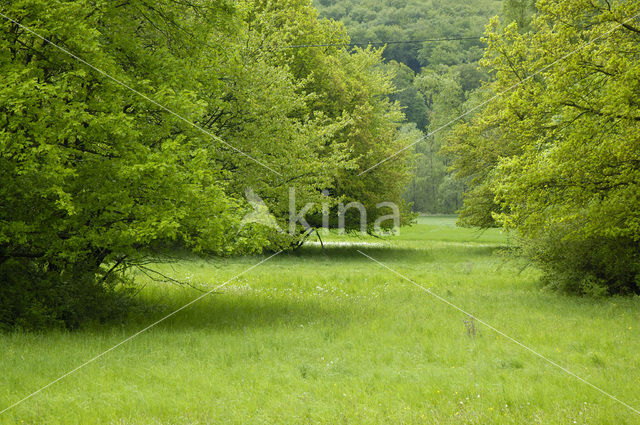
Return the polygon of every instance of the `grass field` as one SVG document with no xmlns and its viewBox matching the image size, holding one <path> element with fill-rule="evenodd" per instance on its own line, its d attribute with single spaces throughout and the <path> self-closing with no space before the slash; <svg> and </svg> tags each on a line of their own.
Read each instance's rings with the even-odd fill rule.
<svg viewBox="0 0 640 425">
<path fill-rule="evenodd" d="M 465 315 L 358 253 L 358 249 L 436 293 L 630 405 L 640 410 L 640 298 L 587 299 L 557 295 L 540 289 L 535 269 L 520 270 L 519 265 L 498 253 L 507 239 L 497 231 L 481 233 L 455 227 L 453 217 L 422 217 L 417 225 L 388 240 L 332 236 L 324 252 L 313 243 L 292 254 L 280 254 L 217 291 L 1 415 L 0 424 L 386 424 L 639 424 L 640 415 L 480 324 L 475 335 L 468 333 Z M 201 294 L 191 288 L 151 282 L 140 274 L 138 280 L 147 284 L 139 296 L 144 307 L 124 325 L 107 325 L 74 332 L 18 333 L 0 335 L 0 411 Z M 187 258 L 176 264 L 158 264 L 155 268 L 205 289 L 212 289 L 265 258 L 249 257 L 226 260 Z"/>
</svg>

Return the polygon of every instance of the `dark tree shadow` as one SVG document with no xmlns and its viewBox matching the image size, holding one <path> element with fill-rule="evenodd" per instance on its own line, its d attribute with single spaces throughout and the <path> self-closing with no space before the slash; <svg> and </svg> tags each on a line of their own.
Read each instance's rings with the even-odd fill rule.
<svg viewBox="0 0 640 425">
<path fill-rule="evenodd" d="M 326 322 L 329 317 L 333 326 L 339 327 L 347 325 L 355 316 L 347 301 L 327 303 L 309 296 L 301 297 L 279 294 L 274 297 L 268 295 L 268 288 L 250 290 L 249 292 L 230 292 L 224 289 L 219 293 L 210 294 L 169 318 L 159 323 L 154 327 L 168 329 L 216 329 L 222 331 L 231 331 L 240 329 L 251 328 L 307 325 L 310 322 L 319 321 Z M 294 267 L 304 268 L 307 262 L 323 262 L 346 265 L 363 264 L 376 266 L 365 254 L 383 263 L 391 265 L 395 262 L 402 262 L 405 268 L 410 264 L 414 266 L 441 261 L 442 257 L 450 256 L 455 261 L 467 261 L 472 258 L 492 255 L 500 247 L 484 246 L 451 246 L 420 248 L 411 248 L 388 246 L 340 246 L 330 245 L 323 247 L 306 245 L 292 252 L 282 254 L 269 261 L 289 263 Z M 125 322 L 125 326 L 135 327 L 152 323 L 179 309 L 202 294 L 194 289 L 186 287 L 172 292 L 163 300 L 139 298 L 135 307 Z M 361 309 L 357 315 L 362 316 Z"/>
<path fill-rule="evenodd" d="M 390 246 L 334 246 L 330 245 L 323 248 L 314 245 L 312 246 L 305 246 L 287 255 L 291 258 L 310 259 L 320 259 L 325 258 L 334 262 L 350 263 L 356 260 L 371 261 L 363 253 L 382 262 L 389 261 L 421 262 L 426 263 L 433 262 L 444 256 L 456 256 L 465 261 L 472 257 L 490 256 L 505 248 L 498 246 L 461 246 L 454 245 L 438 247 L 416 248 L 402 248 Z"/>
<path fill-rule="evenodd" d="M 261 293 L 226 293 L 212 293 L 158 324 L 153 328 L 184 330 L 191 329 L 216 329 L 222 331 L 231 331 L 248 328 L 282 327 L 307 325 L 311 322 L 330 319 L 332 326 L 341 327 L 347 325 L 354 316 L 347 303 L 328 303 L 309 297 L 300 300 L 290 296 L 278 298 L 268 297 Z M 202 294 L 184 289 L 190 292 L 190 297 L 176 297 L 161 305 L 142 300 L 127 321 L 127 325 L 152 323 L 166 316 Z"/>
<path fill-rule="evenodd" d="M 427 262 L 433 260 L 431 250 L 380 246 L 340 246 L 328 245 L 323 248 L 318 246 L 304 246 L 288 255 L 293 258 L 310 259 L 321 259 L 323 256 L 328 259 L 339 262 L 352 262 L 355 260 L 362 260 L 371 261 L 359 252 L 361 252 L 379 260 L 386 259 L 413 259 Z"/>
</svg>

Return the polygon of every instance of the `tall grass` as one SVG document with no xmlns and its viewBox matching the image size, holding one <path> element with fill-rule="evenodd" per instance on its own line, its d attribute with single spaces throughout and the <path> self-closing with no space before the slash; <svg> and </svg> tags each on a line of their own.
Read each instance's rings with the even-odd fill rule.
<svg viewBox="0 0 640 425">
<path fill-rule="evenodd" d="M 587 299 L 561 296 L 540 290 L 537 271 L 525 269 L 498 253 L 508 240 L 497 231 L 480 233 L 455 227 L 453 217 L 422 217 L 417 225 L 390 239 L 325 236 L 325 250 L 314 244 L 294 253 L 280 255 L 0 416 L 0 424 L 296 424 L 301 423 L 406 424 L 637 424 L 640 416 L 482 326 L 470 335 L 462 314 L 357 253 L 357 248 L 416 281 L 633 406 L 640 407 L 638 356 L 640 349 L 640 298 Z M 140 307 L 125 324 L 96 326 L 73 332 L 18 333 L 0 334 L 0 410 L 202 294 L 193 288 L 152 282 L 141 274 L 136 279 L 145 287 L 138 297 Z M 262 260 L 258 256 L 225 260 L 186 258 L 177 263 L 153 265 L 158 270 L 207 291 Z M 335 242 L 358 243 L 352 247 Z"/>
</svg>

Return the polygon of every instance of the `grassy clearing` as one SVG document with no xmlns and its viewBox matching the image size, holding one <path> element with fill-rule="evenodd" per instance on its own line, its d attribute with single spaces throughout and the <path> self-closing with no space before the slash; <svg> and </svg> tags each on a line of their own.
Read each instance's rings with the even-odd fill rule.
<svg viewBox="0 0 640 425">
<path fill-rule="evenodd" d="M 463 315 L 357 253 L 358 248 L 453 302 L 635 407 L 640 408 L 638 356 L 640 352 L 640 298 L 595 300 L 566 297 L 540 291 L 535 270 L 519 271 L 518 266 L 495 253 L 507 240 L 498 232 L 479 232 L 456 228 L 452 217 L 427 217 L 398 237 L 383 241 L 371 238 L 329 237 L 326 251 L 312 245 L 292 254 L 282 254 L 236 280 L 215 295 L 206 298 L 0 416 L 1 424 L 202 424 L 225 423 L 482 424 L 640 424 L 639 416 L 483 326 L 474 337 L 467 334 Z M 138 277 L 146 286 L 139 299 L 146 307 L 121 326 L 112 325 L 72 332 L 0 335 L 0 410 L 199 295 L 194 289 L 150 282 L 143 276 Z M 158 269 L 206 289 L 214 287 L 260 261 L 260 257 L 219 260 L 186 259 L 174 265 L 157 265 Z M 359 242 L 357 248 L 334 242 Z"/>
</svg>

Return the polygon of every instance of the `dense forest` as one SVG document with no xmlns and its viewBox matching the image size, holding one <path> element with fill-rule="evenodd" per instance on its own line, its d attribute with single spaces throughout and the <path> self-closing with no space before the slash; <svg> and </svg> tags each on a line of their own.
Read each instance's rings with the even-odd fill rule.
<svg viewBox="0 0 640 425">
<path fill-rule="evenodd" d="M 449 160 L 440 152 L 450 128 L 440 129 L 451 120 L 462 113 L 463 105 L 488 77 L 488 73 L 478 69 L 486 45 L 482 40 L 485 28 L 491 18 L 502 13 L 507 21 L 515 19 L 521 2 L 507 2 L 503 7 L 503 0 L 474 0 L 462 4 L 444 0 L 389 2 L 338 0 L 315 0 L 322 16 L 343 22 L 353 42 L 369 42 L 384 46 L 385 67 L 394 73 L 395 91 L 390 98 L 399 103 L 411 124 L 414 141 L 432 132 L 437 132 L 416 145 L 413 160 L 415 174 L 405 194 L 415 211 L 429 213 L 454 213 L 461 207 L 464 182 L 453 177 Z"/>
</svg>

